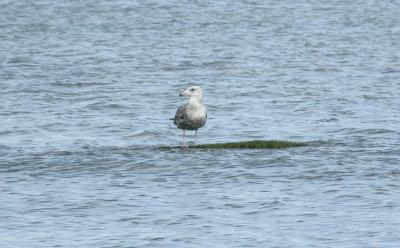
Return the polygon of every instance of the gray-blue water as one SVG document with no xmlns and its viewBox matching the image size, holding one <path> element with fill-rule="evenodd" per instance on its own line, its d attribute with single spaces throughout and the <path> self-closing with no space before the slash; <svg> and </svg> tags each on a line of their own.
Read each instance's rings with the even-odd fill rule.
<svg viewBox="0 0 400 248">
<path fill-rule="evenodd" d="M 400 247 L 400 2 L 391 0 L 375 1 L 245 1 L 93 1 L 4 1 L 0 2 L 0 247 L 11 247 L 297 247 Z M 171 122 L 177 108 L 187 100 L 177 95 L 190 84 L 203 87 L 209 117 L 205 126 L 199 130 L 199 144 L 207 143 L 269 139 L 310 142 L 308 147 L 277 150 L 156 150 L 157 146 L 180 146 L 182 132 Z M 194 142 L 194 132 L 188 132 L 187 142 Z"/>
</svg>

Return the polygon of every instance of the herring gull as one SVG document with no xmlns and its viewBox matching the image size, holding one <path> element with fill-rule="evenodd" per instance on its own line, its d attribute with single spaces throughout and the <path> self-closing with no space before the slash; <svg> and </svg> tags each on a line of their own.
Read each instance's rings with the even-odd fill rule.
<svg viewBox="0 0 400 248">
<path fill-rule="evenodd" d="M 206 109 L 202 102 L 203 93 L 201 88 L 197 86 L 192 86 L 188 88 L 183 92 L 179 96 L 190 96 L 190 97 L 187 103 L 179 107 L 177 111 L 174 119 L 174 123 L 178 128 L 183 130 L 183 142 L 182 146 L 187 147 L 184 140 L 185 136 L 185 130 L 196 130 L 195 137 L 195 145 L 197 145 L 197 137 L 198 129 L 206 124 L 207 113 Z"/>
</svg>

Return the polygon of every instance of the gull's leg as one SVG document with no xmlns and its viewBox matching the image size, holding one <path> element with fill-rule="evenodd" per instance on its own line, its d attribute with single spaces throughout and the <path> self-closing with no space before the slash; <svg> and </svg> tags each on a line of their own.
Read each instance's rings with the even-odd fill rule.
<svg viewBox="0 0 400 248">
<path fill-rule="evenodd" d="M 182 147 L 185 148 L 186 148 L 190 146 L 186 145 L 184 139 L 185 141 L 185 131 L 183 128 L 183 136 Z"/>
<path fill-rule="evenodd" d="M 197 145 L 197 139 L 198 129 L 196 129 L 195 136 L 195 145 Z"/>
<path fill-rule="evenodd" d="M 185 147 L 185 140 L 184 142 L 185 138 L 185 131 L 183 128 L 183 136 L 182 147 Z"/>
</svg>

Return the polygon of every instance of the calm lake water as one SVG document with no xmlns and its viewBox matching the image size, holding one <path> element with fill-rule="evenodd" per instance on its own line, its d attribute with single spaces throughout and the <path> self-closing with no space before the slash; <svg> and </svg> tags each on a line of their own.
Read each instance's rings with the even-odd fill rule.
<svg viewBox="0 0 400 248">
<path fill-rule="evenodd" d="M 46 1 L 4 1 L 0 2 L 0 247 L 26 247 L 291 247 L 399 247 L 400 238 L 400 1 L 394 1 L 233 1 Z M 308 147 L 274 150 L 157 150 L 158 146 L 180 146 L 182 132 L 171 122 L 177 108 L 187 100 L 177 95 L 189 85 L 202 86 L 209 117 L 205 126 L 199 130 L 199 144 L 260 139 L 310 142 Z M 187 132 L 187 141 L 194 142 L 194 132 Z"/>
</svg>

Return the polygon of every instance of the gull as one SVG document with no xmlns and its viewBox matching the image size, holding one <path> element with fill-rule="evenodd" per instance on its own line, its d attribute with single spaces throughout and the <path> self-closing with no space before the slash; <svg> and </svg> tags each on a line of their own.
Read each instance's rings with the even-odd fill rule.
<svg viewBox="0 0 400 248">
<path fill-rule="evenodd" d="M 190 97 L 187 103 L 179 107 L 175 115 L 174 123 L 178 128 L 183 130 L 183 136 L 182 147 L 189 147 L 185 143 L 184 138 L 185 140 L 185 130 L 196 130 L 195 135 L 195 145 L 197 145 L 197 139 L 198 129 L 203 126 L 206 122 L 207 115 L 207 111 L 205 107 L 202 102 L 203 93 L 201 88 L 197 86 L 191 86 L 181 93 L 180 92 L 180 96 L 188 96 Z"/>
</svg>

